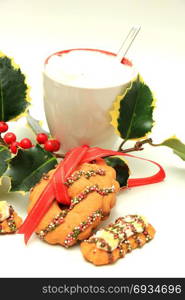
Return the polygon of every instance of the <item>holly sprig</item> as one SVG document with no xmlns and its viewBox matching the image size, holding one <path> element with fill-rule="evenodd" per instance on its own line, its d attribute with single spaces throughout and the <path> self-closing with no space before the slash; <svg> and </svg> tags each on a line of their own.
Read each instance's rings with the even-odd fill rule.
<svg viewBox="0 0 185 300">
<path fill-rule="evenodd" d="M 144 144 L 148 144 L 154 147 L 165 146 L 171 148 L 175 154 L 179 156 L 183 160 L 185 160 L 185 144 L 179 140 L 175 135 L 167 139 L 160 143 L 156 144 L 153 141 L 151 136 L 153 125 L 154 127 L 153 113 L 156 104 L 156 100 L 150 88 L 144 81 L 139 73 L 136 78 L 131 82 L 129 86 L 126 90 L 123 95 L 118 96 L 113 104 L 113 108 L 110 112 L 111 119 L 111 123 L 115 130 L 115 133 L 119 135 L 123 139 L 118 149 L 118 151 L 125 153 L 136 151 L 140 151 L 144 149 Z M 126 141 L 136 140 L 134 147 L 129 148 L 125 148 Z"/>
<path fill-rule="evenodd" d="M 21 71 L 20 67 L 15 63 L 13 58 L 7 57 L 4 53 L 0 52 L 0 121 L 5 121 L 5 122 L 19 119 L 21 116 L 25 115 L 28 108 L 30 104 L 30 88 L 27 83 L 25 75 Z"/>
<path fill-rule="evenodd" d="M 0 177 L 5 176 L 9 176 L 11 181 L 11 186 L 10 191 L 22 191 L 26 192 L 41 179 L 44 173 L 47 173 L 50 169 L 54 168 L 57 163 L 57 158 L 51 153 L 59 150 L 60 144 L 58 140 L 52 138 L 41 130 L 39 134 L 36 135 L 36 143 L 34 146 L 29 138 L 26 137 L 18 141 L 15 133 L 9 131 L 9 122 L 16 120 L 27 115 L 31 99 L 29 94 L 30 88 L 27 83 L 26 77 L 21 70 L 21 68 L 15 63 L 13 59 L 0 52 Z"/>
<path fill-rule="evenodd" d="M 4 54 L 0 52 L 0 176 L 9 176 L 11 181 L 11 186 L 10 191 L 21 191 L 28 192 L 40 180 L 43 175 L 56 166 L 57 162 L 57 158 L 64 158 L 65 154 L 57 152 L 60 148 L 60 143 L 42 128 L 39 121 L 36 120 L 29 114 L 28 109 L 30 104 L 29 87 L 26 81 L 26 77 L 22 72 L 19 66 L 15 64 L 14 60 L 8 57 Z M 168 147 L 183 160 L 185 160 L 185 144 L 180 141 L 175 135 L 158 144 L 154 143 L 151 137 L 152 130 L 154 123 L 153 116 L 156 100 L 148 85 L 144 81 L 139 74 L 130 84 L 124 93 L 117 97 L 110 112 L 112 126 L 114 127 L 115 131 L 122 139 L 121 143 L 118 150 L 124 153 L 143 150 L 146 143 L 154 147 L 162 146 Z M 26 115 L 28 124 L 32 128 L 35 135 L 36 143 L 35 145 L 26 137 L 19 141 L 14 133 L 8 131 L 8 123 Z M 128 178 L 130 174 L 129 167 L 122 157 L 114 156 L 105 158 L 107 164 L 111 166 L 116 170 L 117 178 L 121 186 L 126 186 Z M 136 140 L 135 144 L 130 149 L 125 147 L 126 143 L 131 140 Z"/>
</svg>

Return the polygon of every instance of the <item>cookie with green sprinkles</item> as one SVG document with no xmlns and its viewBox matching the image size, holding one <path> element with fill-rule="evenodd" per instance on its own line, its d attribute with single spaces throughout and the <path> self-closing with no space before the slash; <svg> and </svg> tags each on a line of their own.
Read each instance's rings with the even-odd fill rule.
<svg viewBox="0 0 185 300">
<path fill-rule="evenodd" d="M 67 178 L 65 184 L 67 187 L 69 196 L 71 200 L 69 206 L 61 206 L 57 201 L 53 201 L 51 206 L 42 219 L 36 229 L 36 233 L 40 239 L 50 244 L 59 244 L 67 248 L 77 243 L 77 241 L 86 239 L 92 234 L 92 230 L 96 228 L 102 221 L 109 216 L 110 212 L 116 201 L 116 194 L 119 190 L 119 184 L 116 180 L 116 174 L 114 169 L 106 164 L 90 163 L 84 163 Z M 47 179 L 42 179 L 33 189 L 30 194 L 30 201 L 28 211 L 34 206 L 45 187 L 52 176 L 54 170 L 51 170 L 47 175 Z"/>
<path fill-rule="evenodd" d="M 15 233 L 22 223 L 22 220 L 15 211 L 11 205 L 10 205 L 5 201 L 0 201 L 0 234 L 13 233 Z"/>
</svg>

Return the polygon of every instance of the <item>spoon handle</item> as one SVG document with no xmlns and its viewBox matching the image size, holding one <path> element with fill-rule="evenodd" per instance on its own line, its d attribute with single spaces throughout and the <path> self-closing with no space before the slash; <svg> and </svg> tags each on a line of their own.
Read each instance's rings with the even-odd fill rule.
<svg viewBox="0 0 185 300">
<path fill-rule="evenodd" d="M 121 63 L 121 61 L 125 56 L 127 53 L 132 44 L 135 39 L 141 28 L 141 26 L 133 26 L 124 40 L 118 52 L 116 58 L 117 56 L 117 58 Z"/>
</svg>

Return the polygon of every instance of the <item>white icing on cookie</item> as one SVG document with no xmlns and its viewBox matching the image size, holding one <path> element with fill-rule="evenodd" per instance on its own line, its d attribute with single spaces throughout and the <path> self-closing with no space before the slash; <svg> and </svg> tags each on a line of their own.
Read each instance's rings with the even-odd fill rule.
<svg viewBox="0 0 185 300">
<path fill-rule="evenodd" d="M 0 201 L 0 222 L 2 222 L 7 219 L 10 215 L 9 206 L 7 202 L 5 201 Z"/>
</svg>

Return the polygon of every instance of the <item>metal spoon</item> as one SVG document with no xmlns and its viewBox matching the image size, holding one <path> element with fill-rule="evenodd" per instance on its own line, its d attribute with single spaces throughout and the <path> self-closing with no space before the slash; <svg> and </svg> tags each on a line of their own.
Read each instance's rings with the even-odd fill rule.
<svg viewBox="0 0 185 300">
<path fill-rule="evenodd" d="M 117 59 L 121 62 L 123 58 L 127 53 L 132 44 L 139 32 L 141 28 L 141 26 L 133 26 L 124 40 L 116 56 Z"/>
</svg>

